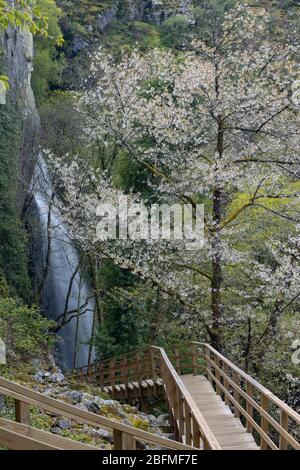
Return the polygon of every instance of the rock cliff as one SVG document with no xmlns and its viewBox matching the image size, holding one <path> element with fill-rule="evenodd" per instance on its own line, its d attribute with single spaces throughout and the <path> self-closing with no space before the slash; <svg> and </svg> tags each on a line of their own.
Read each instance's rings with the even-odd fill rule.
<svg viewBox="0 0 300 470">
<path fill-rule="evenodd" d="M 9 28 L 0 38 L 1 64 L 1 73 L 6 74 L 9 78 L 9 90 L 6 94 L 6 103 L 13 107 L 20 118 L 22 129 L 20 143 L 20 154 L 15 156 L 17 160 L 19 173 L 19 179 L 17 195 L 17 203 L 19 214 L 22 210 L 28 187 L 32 174 L 34 157 L 38 141 L 39 129 L 39 117 L 37 111 L 33 92 L 31 86 L 31 76 L 33 68 L 33 59 L 34 51 L 32 34 L 27 31 L 20 31 L 19 29 Z"/>
</svg>

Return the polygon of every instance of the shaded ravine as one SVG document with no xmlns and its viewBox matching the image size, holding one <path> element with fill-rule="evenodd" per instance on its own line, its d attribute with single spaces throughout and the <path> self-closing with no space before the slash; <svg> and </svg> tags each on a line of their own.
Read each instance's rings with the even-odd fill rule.
<svg viewBox="0 0 300 470">
<path fill-rule="evenodd" d="M 68 234 L 68 229 L 62 218 L 60 213 L 55 204 L 55 197 L 46 163 L 41 154 L 36 165 L 32 186 L 32 202 L 31 211 L 33 271 L 35 287 L 41 286 L 40 299 L 41 309 L 48 318 L 58 321 L 59 326 L 64 319 L 65 325 L 58 330 L 58 339 L 57 343 L 58 361 L 61 367 L 65 369 L 87 365 L 89 360 L 90 346 L 86 343 L 90 340 L 93 326 L 94 296 L 89 284 L 82 275 L 78 253 Z"/>
</svg>

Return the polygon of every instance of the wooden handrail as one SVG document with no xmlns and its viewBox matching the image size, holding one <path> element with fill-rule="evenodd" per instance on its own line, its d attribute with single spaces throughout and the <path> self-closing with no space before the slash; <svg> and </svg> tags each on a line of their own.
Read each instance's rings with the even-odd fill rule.
<svg viewBox="0 0 300 470">
<path fill-rule="evenodd" d="M 97 374 L 100 365 L 94 366 L 95 370 L 93 381 L 102 385 L 109 384 L 113 377 L 113 384 L 124 383 L 129 385 L 135 380 L 141 389 L 145 377 L 153 379 L 155 392 L 155 384 L 158 378 L 162 379 L 166 397 L 171 410 L 177 441 L 185 440 L 186 444 L 198 447 L 216 449 L 219 445 L 178 374 L 205 374 L 219 396 L 223 399 L 226 405 L 230 406 L 236 418 L 240 418 L 247 431 L 251 433 L 262 449 L 283 450 L 290 448 L 300 450 L 300 444 L 297 439 L 299 433 L 300 415 L 270 391 L 208 344 L 196 342 L 192 342 L 187 344 L 177 345 L 173 354 L 167 355 L 164 349 L 151 345 L 148 350 L 131 353 L 115 358 L 113 363 L 109 361 L 101 363 L 102 373 L 101 379 Z M 139 354 L 143 354 L 143 370 L 141 375 Z"/>
<path fill-rule="evenodd" d="M 151 351 L 159 353 L 161 363 L 158 368 L 161 374 L 166 391 L 167 398 L 170 405 L 175 423 L 178 421 L 178 431 L 180 440 L 184 437 L 190 445 L 192 441 L 194 447 L 213 450 L 221 450 L 220 445 L 212 433 L 199 409 L 182 381 L 176 371 L 163 348 L 152 346 Z"/>
<path fill-rule="evenodd" d="M 141 442 L 153 446 L 176 450 L 192 450 L 193 447 L 146 432 L 95 414 L 80 409 L 59 400 L 54 399 L 15 383 L 2 378 L 0 378 L 0 394 L 13 398 L 18 406 L 19 402 L 23 404 L 23 410 L 27 408 L 31 405 L 39 409 L 50 412 L 52 414 L 65 417 L 77 422 L 106 429 L 113 432 L 115 449 L 132 450 L 136 449 L 137 442 Z M 22 415 L 26 416 L 25 420 L 28 421 L 29 412 L 28 411 Z M 0 434 L 0 445 L 1 443 L 1 432 Z M 20 424 L 30 424 L 28 422 Z M 18 419 L 23 420 L 22 416 Z"/>
<path fill-rule="evenodd" d="M 300 444 L 295 438 L 289 430 L 289 419 L 292 420 L 299 430 L 300 420 L 300 415 L 249 375 L 208 344 L 194 342 L 201 350 L 205 349 L 205 356 L 207 364 L 206 371 L 208 378 L 215 387 L 216 393 L 222 397 L 226 404 L 232 405 L 236 416 L 243 415 L 246 429 L 251 433 L 255 430 L 260 438 L 260 444 L 262 449 L 270 448 L 274 450 L 285 450 L 289 446 L 294 449 L 300 450 Z M 269 411 L 271 405 L 275 406 L 279 412 L 280 422 L 276 421 L 275 417 Z M 274 441 L 274 437 L 269 431 L 270 426 L 278 435 L 278 442 Z M 260 420 L 254 418 L 254 409 Z M 243 397 L 244 407 L 240 402 Z"/>
</svg>

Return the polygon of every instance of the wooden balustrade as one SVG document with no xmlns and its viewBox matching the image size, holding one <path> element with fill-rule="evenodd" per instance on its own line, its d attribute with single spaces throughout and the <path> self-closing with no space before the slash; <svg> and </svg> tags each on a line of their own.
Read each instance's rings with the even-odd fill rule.
<svg viewBox="0 0 300 470">
<path fill-rule="evenodd" d="M 270 449 L 277 450 L 285 450 L 289 448 L 300 450 L 299 437 L 300 439 L 300 416 L 292 409 L 281 400 L 251 377 L 236 366 L 221 354 L 209 345 L 200 343 L 194 343 L 198 346 L 198 351 L 205 354 L 206 364 L 206 373 L 209 380 L 215 388 L 216 392 L 221 396 L 225 403 L 231 406 L 236 417 L 242 417 L 248 432 L 253 434 L 255 437 L 259 436 L 259 444 L 262 450 Z"/>
<path fill-rule="evenodd" d="M 156 366 L 154 371 L 162 377 L 166 395 L 172 415 L 175 429 L 175 435 L 178 440 L 182 442 L 184 440 L 188 444 L 198 448 L 214 450 L 221 450 L 220 446 L 208 426 L 202 415 L 176 371 L 165 351 L 161 348 L 152 346 L 151 348 Z M 199 355 L 196 351 L 192 351 L 192 361 L 191 366 L 195 371 L 198 366 L 196 359 Z M 177 356 L 177 366 L 180 370 L 184 367 L 182 363 L 178 363 L 178 353 Z M 185 352 L 184 361 L 189 357 Z"/>
<path fill-rule="evenodd" d="M 124 386 L 126 395 L 128 394 L 128 388 L 131 388 L 134 383 L 138 385 L 137 389 L 142 389 L 145 381 L 153 378 L 152 370 L 153 370 L 151 361 L 150 348 L 144 350 L 132 352 L 123 355 L 117 356 L 111 359 L 102 361 L 76 370 L 75 375 L 76 379 L 80 381 L 86 380 L 91 383 L 96 384 L 104 390 L 108 387 L 112 387 L 112 395 L 117 390 L 120 385 Z"/>
<path fill-rule="evenodd" d="M 16 408 L 16 423 L 6 420 L 0 420 L 0 444 L 11 449 L 74 449 L 101 450 L 94 447 L 85 445 L 43 432 L 29 426 L 29 410 L 30 406 L 43 410 L 50 413 L 54 416 L 60 416 L 70 419 L 75 422 L 107 430 L 113 433 L 114 441 L 114 448 L 120 450 L 135 450 L 137 445 L 146 444 L 156 448 L 160 448 L 178 450 L 194 450 L 191 446 L 164 438 L 132 427 L 96 414 L 85 411 L 61 401 L 46 396 L 13 382 L 0 378 L 0 394 L 7 396 L 15 400 Z"/>
<path fill-rule="evenodd" d="M 231 408 L 235 417 L 240 419 L 248 433 L 252 434 L 261 449 L 283 450 L 292 449 L 300 450 L 299 437 L 300 418 L 298 414 L 250 376 L 236 366 L 208 344 L 193 342 L 176 346 L 174 353 L 167 355 L 163 349 L 153 346 L 142 351 L 134 352 L 83 369 L 76 372 L 78 378 L 89 380 L 103 387 L 114 384 L 115 389 L 121 384 L 126 388 L 127 398 L 133 383 L 141 391 L 149 379 L 153 382 L 152 393 L 158 395 L 157 383 L 161 378 L 166 400 L 169 406 L 176 439 L 198 448 L 211 449 L 219 448 L 219 444 L 211 432 L 202 415 L 179 376 L 189 374 L 197 375 L 204 374 L 222 400 Z"/>
</svg>

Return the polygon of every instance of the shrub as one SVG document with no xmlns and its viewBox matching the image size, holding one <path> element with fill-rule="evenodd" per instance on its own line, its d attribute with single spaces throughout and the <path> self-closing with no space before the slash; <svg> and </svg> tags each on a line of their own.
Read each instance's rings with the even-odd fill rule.
<svg viewBox="0 0 300 470">
<path fill-rule="evenodd" d="M 34 307 L 30 308 L 24 305 L 17 299 L 7 297 L 0 299 L 0 337 L 6 345 L 8 363 L 26 362 L 35 358 L 44 359 L 54 346 L 54 337 L 49 332 L 54 322 L 48 320 L 41 315 L 38 309 Z"/>
</svg>

